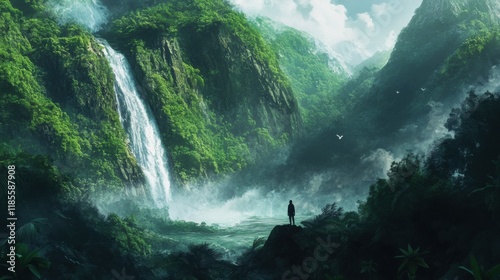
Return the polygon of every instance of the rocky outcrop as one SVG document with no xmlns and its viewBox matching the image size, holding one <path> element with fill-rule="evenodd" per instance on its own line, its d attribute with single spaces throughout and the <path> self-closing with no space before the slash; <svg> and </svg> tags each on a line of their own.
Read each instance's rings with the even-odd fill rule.
<svg viewBox="0 0 500 280">
<path fill-rule="evenodd" d="M 377 116 L 378 121 L 382 124 L 376 128 L 386 127 L 390 130 L 399 129 L 408 118 L 419 118 L 421 114 L 429 112 L 427 104 L 430 100 L 448 103 L 456 103 L 462 87 L 476 83 L 478 76 L 485 75 L 491 66 L 484 67 L 483 71 L 476 71 L 470 74 L 471 77 L 462 77 L 453 81 L 447 81 L 454 73 L 447 76 L 442 76 L 449 58 L 469 39 L 488 29 L 498 27 L 499 20 L 496 15 L 500 6 L 497 1 L 479 0 L 428 1 L 424 0 L 407 27 L 400 34 L 389 61 L 385 67 L 380 71 L 372 89 L 375 101 L 370 99 L 369 103 L 381 103 L 385 110 L 393 112 L 394 116 L 399 115 L 400 122 L 392 122 L 395 126 L 386 126 L 387 121 Z M 422 92 L 421 88 L 430 88 L 434 88 L 432 97 L 418 94 Z M 396 91 L 405 93 L 396 98 L 392 98 Z M 464 68 L 461 72 L 473 71 Z"/>
<path fill-rule="evenodd" d="M 38 95 L 28 96 L 29 92 L 22 89 L 16 98 L 25 98 L 35 105 L 26 107 L 33 119 L 27 125 L 34 133 L 28 137 L 40 144 L 33 146 L 25 145 L 27 149 L 36 153 L 46 153 L 55 159 L 62 171 L 74 173 L 83 181 L 107 180 L 110 185 L 133 185 L 143 178 L 140 169 L 127 146 L 125 133 L 120 124 L 114 88 L 114 77 L 110 67 L 94 37 L 82 28 L 75 26 L 59 26 L 49 18 L 34 18 L 25 21 L 22 34 L 31 45 L 32 50 L 26 58 L 33 62 L 34 67 L 39 76 Z"/>
<path fill-rule="evenodd" d="M 258 255 L 258 261 L 263 266 L 269 269 L 283 268 L 292 265 L 300 265 L 302 261 L 305 257 L 305 253 L 302 249 L 298 239 L 299 235 L 302 231 L 302 228 L 298 226 L 288 225 L 281 225 L 274 227 L 264 245 Z"/>
<path fill-rule="evenodd" d="M 296 99 L 286 78 L 279 68 L 276 60 L 265 60 L 271 53 L 262 40 L 253 41 L 258 34 L 239 30 L 225 23 L 217 22 L 201 28 L 195 24 L 187 24 L 174 33 L 150 31 L 146 37 L 141 39 L 119 38 L 120 44 L 129 46 L 129 50 L 123 50 L 127 55 L 134 71 L 137 80 L 156 118 L 174 173 L 183 181 L 215 174 L 235 171 L 240 169 L 272 149 L 284 145 L 301 132 L 301 119 Z"/>
<path fill-rule="evenodd" d="M 272 136 L 277 137 L 285 133 L 291 136 L 296 134 L 299 130 L 300 124 L 297 103 L 291 89 L 271 70 L 269 65 L 258 60 L 256 56 L 242 40 L 229 28 L 223 25 L 218 25 L 203 32 L 195 33 L 186 41 L 186 48 L 190 54 L 190 60 L 195 68 L 199 68 L 205 80 L 205 87 L 202 94 L 213 104 L 212 108 L 229 119 L 237 119 L 246 116 L 256 121 L 257 126 L 268 128 Z M 242 134 L 246 128 L 244 124 L 241 128 L 235 125 L 234 130 L 237 134 Z"/>
</svg>

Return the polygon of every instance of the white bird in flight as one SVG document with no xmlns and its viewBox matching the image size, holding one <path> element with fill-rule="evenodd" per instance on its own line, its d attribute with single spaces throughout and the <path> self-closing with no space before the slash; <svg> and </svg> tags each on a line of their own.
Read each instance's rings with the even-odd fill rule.
<svg viewBox="0 0 500 280">
<path fill-rule="evenodd" d="M 425 88 L 421 88 L 422 91 L 425 91 L 427 89 Z"/>
<path fill-rule="evenodd" d="M 338 140 L 342 139 L 343 135 L 337 135 L 339 134 L 335 135 L 340 139 Z"/>
<path fill-rule="evenodd" d="M 398 94 L 401 92 L 397 91 L 395 92 Z"/>
</svg>

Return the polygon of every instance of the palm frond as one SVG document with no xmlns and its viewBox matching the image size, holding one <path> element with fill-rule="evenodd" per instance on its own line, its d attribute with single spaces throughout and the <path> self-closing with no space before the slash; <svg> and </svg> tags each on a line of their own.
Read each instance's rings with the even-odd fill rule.
<svg viewBox="0 0 500 280">
<path fill-rule="evenodd" d="M 311 219 L 305 220 L 307 221 L 302 221 L 301 224 L 308 228 L 318 228 L 329 225 L 330 224 L 338 222 L 343 213 L 343 208 L 341 207 L 337 207 L 336 203 L 331 203 L 333 204 L 328 204 L 324 207 L 322 209 L 322 213 L 318 215 Z"/>
<path fill-rule="evenodd" d="M 32 241 L 37 237 L 40 232 L 40 230 L 41 226 L 47 224 L 47 219 L 45 218 L 37 218 L 25 224 L 19 228 L 16 232 L 16 238 L 23 242 L 28 242 Z"/>
<path fill-rule="evenodd" d="M 500 264 L 499 264 L 495 266 L 490 269 L 486 272 L 486 277 L 487 275 L 488 279 L 492 279 L 498 275 L 500 275 Z"/>
</svg>

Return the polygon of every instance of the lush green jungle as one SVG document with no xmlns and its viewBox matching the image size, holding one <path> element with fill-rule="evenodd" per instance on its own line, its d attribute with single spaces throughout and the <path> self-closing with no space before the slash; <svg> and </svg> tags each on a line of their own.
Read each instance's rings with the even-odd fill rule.
<svg viewBox="0 0 500 280">
<path fill-rule="evenodd" d="M 263 16 L 248 16 L 225 0 L 0 0 L 0 220 L 0 280 L 15 279 L 185 279 L 317 279 L 321 280 L 360 279 L 461 279 L 500 280 L 500 39 L 500 3 L 495 0 L 424 0 L 390 50 L 376 52 L 358 66 L 343 62 L 341 52 L 334 55 L 310 35 Z M 288 222 L 286 208 L 291 199 L 295 205 L 297 225 Z"/>
</svg>

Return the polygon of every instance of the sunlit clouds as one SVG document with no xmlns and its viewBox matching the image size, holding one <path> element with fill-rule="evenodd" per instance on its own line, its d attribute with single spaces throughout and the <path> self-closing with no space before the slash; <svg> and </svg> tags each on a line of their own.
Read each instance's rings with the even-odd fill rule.
<svg viewBox="0 0 500 280">
<path fill-rule="evenodd" d="M 422 0 L 411 1 L 413 0 L 365 1 L 358 4 L 350 4 L 350 8 L 355 9 L 351 6 L 356 5 L 356 10 L 364 12 L 351 13 L 340 1 L 320 0 L 230 0 L 236 7 L 250 17 L 265 16 L 294 28 L 308 33 L 336 52 L 351 65 L 359 63 L 365 58 L 376 52 L 391 49 L 394 45 L 398 34 L 408 23 L 417 7 L 421 4 Z"/>
</svg>

